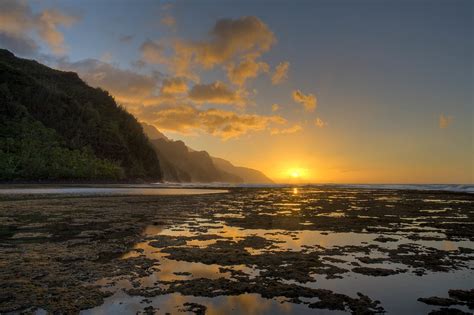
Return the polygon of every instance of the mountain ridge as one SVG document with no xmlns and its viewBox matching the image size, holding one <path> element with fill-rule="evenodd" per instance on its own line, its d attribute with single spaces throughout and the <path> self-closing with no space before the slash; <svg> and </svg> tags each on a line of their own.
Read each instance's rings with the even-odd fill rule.
<svg viewBox="0 0 474 315">
<path fill-rule="evenodd" d="M 172 140 L 167 137 L 155 127 L 146 123 L 142 122 L 143 128 L 153 145 L 162 163 L 163 168 L 163 180 L 171 182 L 197 182 L 201 183 L 220 182 L 236 183 L 263 184 L 273 183 L 274 182 L 261 172 L 250 168 L 235 166 L 230 162 L 224 159 L 212 156 L 206 151 L 197 151 L 190 148 L 182 140 Z"/>
</svg>

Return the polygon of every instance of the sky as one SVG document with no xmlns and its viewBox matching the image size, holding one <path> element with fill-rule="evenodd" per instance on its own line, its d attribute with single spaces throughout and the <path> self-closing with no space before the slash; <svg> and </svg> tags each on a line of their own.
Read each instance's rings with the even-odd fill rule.
<svg viewBox="0 0 474 315">
<path fill-rule="evenodd" d="M 9 49 L 19 56 L 38 60 L 58 69 L 77 72 L 88 84 L 108 90 L 114 98 L 140 121 L 153 125 L 170 138 L 183 141 L 194 150 L 207 150 L 211 155 L 224 158 L 237 165 L 259 169 L 277 182 L 354 183 L 474 183 L 473 25 L 474 1 L 447 0 L 295 1 L 286 0 L 234 1 L 227 0 L 175 1 L 71 0 L 19 1 L 1 0 L 0 5 L 0 47 Z"/>
</svg>

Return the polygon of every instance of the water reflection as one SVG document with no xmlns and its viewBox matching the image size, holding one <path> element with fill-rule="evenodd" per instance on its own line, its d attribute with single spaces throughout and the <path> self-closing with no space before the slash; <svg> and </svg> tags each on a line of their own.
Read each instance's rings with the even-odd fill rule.
<svg viewBox="0 0 474 315">
<path fill-rule="evenodd" d="M 144 188 L 139 186 L 137 187 L 119 188 L 89 187 L 85 188 L 77 187 L 66 188 L 68 187 L 48 188 L 4 188 L 0 189 L 0 194 L 7 195 L 30 195 L 57 194 L 61 195 L 65 194 L 70 195 L 189 195 L 210 194 L 223 193 L 228 192 L 227 190 L 217 189 L 201 189 L 179 188 Z"/>
<path fill-rule="evenodd" d="M 281 299 L 266 299 L 257 294 L 245 294 L 234 296 L 220 296 L 213 298 L 186 296 L 176 293 L 147 298 L 147 303 L 143 302 L 144 298 L 135 296 L 129 296 L 120 291 L 106 299 L 104 304 L 97 308 L 82 311 L 81 314 L 136 314 L 148 306 L 152 306 L 159 309 L 159 314 L 194 314 L 184 310 L 183 304 L 187 302 L 196 303 L 206 306 L 206 315 L 220 315 L 224 314 L 233 315 L 245 315 L 304 314 L 315 314 L 314 310 L 308 308 L 304 305 L 290 303 Z M 320 311 L 318 310 L 317 314 L 345 314 L 345 312 L 325 310 Z"/>
<path fill-rule="evenodd" d="M 223 265 L 173 260 L 159 248 L 150 245 L 154 237 L 164 236 L 187 239 L 174 247 L 198 249 L 205 249 L 221 241 L 235 244 L 252 237 L 263 238 L 271 244 L 258 247 L 246 246 L 242 249 L 251 255 L 284 252 L 315 252 L 348 247 L 347 251 L 329 257 L 332 266 L 348 270 L 339 279 L 329 278 L 322 273 L 309 270 L 315 281 L 300 283 L 295 280 L 280 280 L 285 283 L 291 283 L 312 288 L 328 289 L 354 297 L 358 291 L 381 301 L 384 308 L 391 314 L 422 314 L 436 308 L 416 301 L 417 296 L 445 296 L 448 289 L 473 287 L 474 275 L 469 271 L 473 263 L 465 262 L 470 266 L 465 269 L 452 270 L 448 273 L 438 272 L 428 272 L 420 282 L 420 277 L 410 273 L 410 267 L 402 262 L 387 261 L 388 253 L 379 249 L 392 250 L 407 244 L 448 251 L 455 251 L 461 247 L 474 249 L 473 243 L 466 239 L 448 241 L 444 230 L 426 225 L 426 220 L 453 211 L 445 219 L 462 219 L 463 215 L 448 208 L 430 210 L 428 206 L 416 213 L 401 217 L 392 208 L 400 209 L 398 204 L 408 201 L 401 197 L 379 192 L 374 196 L 381 213 L 365 213 L 371 206 L 369 199 L 359 198 L 357 192 L 348 190 L 333 190 L 324 200 L 320 195 L 323 190 L 295 188 L 278 191 L 262 190 L 252 195 L 252 199 L 226 198 L 216 201 L 204 215 L 195 214 L 188 219 L 169 226 L 149 225 L 144 231 L 145 240 L 135 245 L 134 249 L 121 258 L 125 259 L 141 256 L 158 260 L 157 269 L 150 275 L 139 279 L 141 287 L 156 287 L 158 281 L 174 281 L 204 278 L 212 280 L 223 278 L 236 281 L 235 270 L 241 273 L 253 280 L 266 270 L 260 270 L 257 265 Z M 134 313 L 142 310 L 148 305 L 159 307 L 161 313 L 183 311 L 183 304 L 187 302 L 199 303 L 207 307 L 207 314 L 312 314 L 316 312 L 303 304 L 295 304 L 283 298 L 266 299 L 257 294 L 245 294 L 234 296 L 218 296 L 212 298 L 189 296 L 174 293 L 149 298 L 150 303 L 143 303 L 144 297 L 130 296 L 119 290 L 107 299 L 104 305 L 84 313 L 104 314 L 111 313 Z M 362 232 L 335 232 L 309 229 L 319 220 L 338 219 L 344 220 L 349 217 L 353 220 L 370 220 L 377 233 L 371 233 L 368 224 Z M 245 228 L 231 224 L 250 217 L 253 211 L 267 220 L 299 217 L 297 228 Z M 380 277 L 351 272 L 355 266 L 390 269 L 405 269 L 409 272 Z M 132 284 L 118 280 L 114 286 L 118 288 L 130 288 Z M 317 314 L 338 314 L 342 312 L 317 309 Z M 385 218 L 399 218 L 398 222 L 384 224 Z M 368 259 L 385 258 L 380 262 L 364 263 Z M 430 198 L 427 202 L 446 204 Z M 312 214 L 303 218 L 302 213 Z"/>
</svg>

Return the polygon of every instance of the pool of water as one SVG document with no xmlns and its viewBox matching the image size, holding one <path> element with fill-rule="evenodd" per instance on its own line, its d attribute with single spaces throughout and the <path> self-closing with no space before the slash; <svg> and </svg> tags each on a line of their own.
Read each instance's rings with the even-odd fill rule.
<svg viewBox="0 0 474 315">
<path fill-rule="evenodd" d="M 0 194 L 5 195 L 44 195 L 42 194 L 52 195 L 56 194 L 63 195 L 137 195 L 190 195 L 207 194 L 226 193 L 228 190 L 218 189 L 181 188 L 172 188 L 122 187 L 60 187 L 40 188 L 35 187 L 35 188 L 0 188 Z"/>
<path fill-rule="evenodd" d="M 431 272 L 422 277 L 408 273 L 397 274 L 386 277 L 377 277 L 350 272 L 344 274 L 341 279 L 329 279 L 321 275 L 314 275 L 314 281 L 303 283 L 289 281 L 285 282 L 313 288 L 327 289 L 354 297 L 360 292 L 374 299 L 379 300 L 388 314 L 426 314 L 437 308 L 417 301 L 417 297 L 445 296 L 450 288 L 465 289 L 470 290 L 474 281 L 474 275 L 468 268 L 445 273 Z M 205 297 L 187 296 L 177 293 L 148 297 L 127 295 L 122 289 L 129 289 L 133 287 L 129 281 L 109 279 L 113 284 L 108 287 L 118 289 L 115 294 L 107 298 L 104 304 L 93 309 L 82 312 L 84 314 L 119 314 L 136 313 L 147 307 L 154 307 L 159 314 L 171 313 L 194 314 L 183 308 L 183 303 L 197 303 L 206 307 L 206 314 L 276 314 L 348 314 L 342 311 L 323 309 L 314 310 L 303 304 L 295 304 L 285 297 L 268 299 L 256 294 L 224 295 L 211 298 Z M 142 234 L 152 240 L 153 236 L 194 237 L 206 235 L 217 235 L 217 239 L 205 240 L 188 240 L 183 247 L 194 247 L 205 248 L 219 240 L 231 240 L 235 242 L 250 236 L 257 236 L 276 241 L 271 251 L 300 251 L 313 247 L 333 248 L 339 246 L 361 246 L 372 243 L 380 235 L 371 233 L 329 233 L 322 231 L 303 230 L 299 231 L 288 231 L 280 229 L 246 229 L 230 226 L 223 222 L 200 219 L 169 227 L 148 226 Z M 168 258 L 168 254 L 162 253 L 160 249 L 149 245 L 150 240 L 135 244 L 133 250 L 121 257 L 124 259 L 141 256 L 158 260 L 157 271 L 148 276 L 139 279 L 140 287 L 156 287 L 159 281 L 177 281 L 203 278 L 214 280 L 221 278 L 232 279 L 233 275 L 230 270 L 243 273 L 251 279 L 261 272 L 257 267 L 242 265 L 233 265 L 205 264 L 197 262 L 178 261 Z M 471 241 L 419 241 L 420 245 L 446 250 L 454 250 L 460 247 L 474 248 Z M 369 255 L 361 253 L 348 253 L 332 257 L 342 260 L 333 264 L 343 268 L 351 269 L 351 263 L 358 262 L 357 257 L 369 256 L 373 258 L 385 256 L 373 250 Z M 398 236 L 391 235 L 395 240 L 382 245 L 386 248 L 395 248 L 401 244 L 413 243 L 402 235 Z M 370 264 L 371 268 L 407 268 L 402 264 Z M 259 255 L 269 249 L 245 249 L 253 255 Z M 206 233 L 196 231 L 196 222 L 207 227 Z M 455 306 L 459 309 L 468 312 L 467 306 Z M 100 284 L 107 286 L 108 282 L 105 278 Z"/>
</svg>

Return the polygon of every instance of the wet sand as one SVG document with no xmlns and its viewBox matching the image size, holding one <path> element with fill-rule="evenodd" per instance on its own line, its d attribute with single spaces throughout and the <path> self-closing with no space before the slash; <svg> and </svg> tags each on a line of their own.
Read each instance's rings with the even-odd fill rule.
<svg viewBox="0 0 474 315">
<path fill-rule="evenodd" d="M 320 187 L 316 188 L 226 188 L 228 193 L 179 196 L 168 195 L 72 194 L 0 194 L 0 312 L 56 312 L 93 314 L 120 313 L 271 314 L 341 314 L 345 313 L 362 314 L 431 314 L 454 312 L 473 313 L 474 223 L 474 195 L 463 193 L 353 188 Z"/>
</svg>

